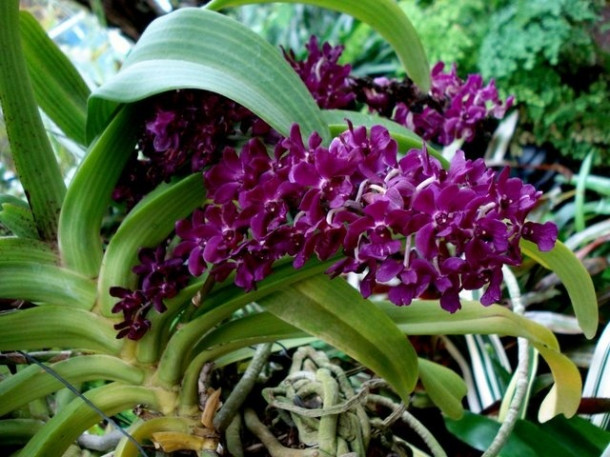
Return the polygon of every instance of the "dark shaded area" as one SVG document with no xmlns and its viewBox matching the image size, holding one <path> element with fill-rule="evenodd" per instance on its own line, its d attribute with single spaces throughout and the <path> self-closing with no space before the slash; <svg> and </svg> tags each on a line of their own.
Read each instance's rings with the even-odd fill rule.
<svg viewBox="0 0 610 457">
<path fill-rule="evenodd" d="M 125 35 L 134 40 L 137 41 L 145 29 L 154 19 L 166 13 L 154 0 L 102 0 L 105 17 L 108 24 L 120 28 Z M 206 4 L 210 0 L 188 0 L 179 2 L 180 7 L 195 6 L 201 6 Z M 91 0 L 77 0 L 75 1 L 91 9 L 94 2 Z"/>
</svg>

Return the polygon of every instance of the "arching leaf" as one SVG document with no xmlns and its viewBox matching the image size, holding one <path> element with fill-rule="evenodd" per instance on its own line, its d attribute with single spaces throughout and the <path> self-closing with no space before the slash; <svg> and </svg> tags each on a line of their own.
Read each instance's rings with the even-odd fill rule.
<svg viewBox="0 0 610 457">
<path fill-rule="evenodd" d="M 401 8 L 392 0 L 282 0 L 287 3 L 306 3 L 346 13 L 368 24 L 387 40 L 391 44 L 410 78 L 419 86 L 422 91 L 427 92 L 430 87 L 430 78 L 427 57 L 415 29 Z M 209 9 L 219 10 L 223 8 L 259 3 L 271 3 L 275 0 L 213 0 L 205 6 Z"/>
<path fill-rule="evenodd" d="M 282 134 L 288 135 L 291 124 L 298 123 L 305 137 L 315 131 L 328 140 L 326 124 L 321 120 L 320 112 L 304 84 L 283 57 L 280 52 L 251 30 L 234 20 L 213 11 L 191 8 L 184 8 L 156 20 L 146 30 L 126 60 L 122 69 L 116 76 L 93 93 L 89 101 L 87 132 L 88 139 L 92 140 L 105 126 L 119 105 L 143 99 L 162 92 L 183 88 L 203 89 L 221 94 L 245 106 L 263 119 Z"/>
</svg>

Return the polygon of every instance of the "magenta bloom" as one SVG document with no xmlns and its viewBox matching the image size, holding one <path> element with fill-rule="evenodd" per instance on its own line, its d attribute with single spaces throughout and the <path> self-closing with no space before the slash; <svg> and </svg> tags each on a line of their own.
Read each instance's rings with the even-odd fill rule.
<svg viewBox="0 0 610 457">
<path fill-rule="evenodd" d="M 284 56 L 301 78 L 321 108 L 330 109 L 345 109 L 355 100 L 355 95 L 352 89 L 350 76 L 351 66 L 337 64 L 343 50 L 342 46 L 333 47 L 328 43 L 324 43 L 320 49 L 316 36 L 312 36 L 306 47 L 309 56 L 303 61 L 297 61 L 293 52 L 284 51 Z"/>
<path fill-rule="evenodd" d="M 145 316 L 152 307 L 159 313 L 166 311 L 164 300 L 175 297 L 187 284 L 190 277 L 182 259 L 167 255 L 165 245 L 161 245 L 154 249 L 148 248 L 141 249 L 139 255 L 140 264 L 134 267 L 133 271 L 139 276 L 139 288 L 133 291 L 122 287 L 112 287 L 109 292 L 111 296 L 121 299 L 111 308 L 114 313 L 123 312 L 124 321 L 114 326 L 119 331 L 117 338 L 127 337 L 134 340 L 140 339 L 150 327 L 150 322 Z"/>
<path fill-rule="evenodd" d="M 248 291 L 271 273 L 274 261 L 290 255 L 297 269 L 314 255 L 323 261 L 339 254 L 344 256 L 327 271 L 332 276 L 349 273 L 363 273 L 359 289 L 366 298 L 382 285 L 388 292 L 388 298 L 397 305 L 407 305 L 422 294 L 439 297 L 442 308 L 453 313 L 460 308 L 459 291 L 484 288 L 481 303 L 487 305 L 501 300 L 502 265 L 518 265 L 521 261 L 519 241 L 522 237 L 536 243 L 541 250 L 551 250 L 557 237 L 557 229 L 552 223 L 540 224 L 524 220 L 541 195 L 533 187 L 508 176 L 507 169 L 498 174 L 486 167 L 482 159 L 470 161 L 458 150 L 447 171 L 424 148 L 411 150 L 399 160 L 396 143 L 382 125 L 369 129 L 348 125 L 348 129 L 325 148 L 316 133 L 304 145 L 298 126 L 294 125 L 289 136 L 278 143 L 270 155 L 261 140 L 250 140 L 239 151 L 225 148 L 224 160 L 212 165 L 203 175 L 210 201 L 189 218 L 176 223 L 177 245 L 169 256 L 163 248 L 141 250 L 141 264 L 133 269 L 140 275 L 140 291 L 112 290 L 121 300 L 114 311 L 123 311 L 126 320 L 120 326 L 122 336 L 137 337 L 147 328 L 143 310 L 153 307 L 163 312 L 162 299 L 171 298 L 186 284 L 186 270 L 196 277 L 206 271 L 218 281 L 224 281 L 233 271 L 235 284 Z"/>
<path fill-rule="evenodd" d="M 465 81 L 457 77 L 457 66 L 453 65 L 448 73 L 444 72 L 445 63 L 439 62 L 431 69 L 431 88 L 429 93 L 423 93 L 409 79 L 403 82 L 381 78 L 371 80 L 355 78 L 352 84 L 359 100 L 364 102 L 371 111 L 392 119 L 410 129 L 426 140 L 446 146 L 458 138 L 468 142 L 472 141 L 480 133 L 484 120 L 491 118 L 501 119 L 515 100 L 510 96 L 504 103 L 500 99 L 494 81 L 484 85 L 482 77 L 478 74 L 469 75 Z"/>
<path fill-rule="evenodd" d="M 214 164 L 206 174 L 206 183 L 212 197 L 219 196 L 220 201 L 195 214 L 192 220 L 177 223 L 177 233 L 183 240 L 176 249 L 180 256 L 189 251 L 189 265 L 211 265 L 211 273 L 221 280 L 234 270 L 237 284 L 250 290 L 270 272 L 274 261 L 286 255 L 294 257 L 294 267 L 300 267 L 312 256 L 327 259 L 341 252 L 346 256 L 328 271 L 332 276 L 352 272 L 366 273 L 360 288 L 366 297 L 379 285 L 388 286 L 390 300 L 403 306 L 424 292 L 438 295 L 445 309 L 453 312 L 460 308 L 458 294 L 463 289 L 487 288 L 481 301 L 487 305 L 501 298 L 501 265 L 518 265 L 521 261 L 518 244 L 521 237 L 534 241 L 543 250 L 552 248 L 557 235 L 554 225 L 526 222 L 525 218 L 540 196 L 533 187 L 507 175 L 507 171 L 497 174 L 484 166 L 483 160 L 469 161 L 458 151 L 447 171 L 424 150 L 410 150 L 399 162 L 396 144 L 382 126 L 375 126 L 369 131 L 349 125 L 349 129 L 324 148 L 316 134 L 304 145 L 298 127 L 294 126 L 290 136 L 278 144 L 273 155 L 251 154 L 262 145 L 247 143 L 239 155 L 231 151 L 228 163 Z"/>
<path fill-rule="evenodd" d="M 399 102 L 394 113 L 394 119 L 412 130 L 427 140 L 431 140 L 442 145 L 448 145 L 456 139 L 462 139 L 467 142 L 472 140 L 476 137 L 478 127 L 485 118 L 489 117 L 502 118 L 507 110 L 512 106 L 514 99 L 510 96 L 504 104 L 500 101 L 493 79 L 488 85 L 484 86 L 482 77 L 477 74 L 472 74 L 464 81 L 457 76 L 456 65 L 452 66 L 449 73 L 443 73 L 444 63 L 439 61 L 432 69 L 431 74 L 432 86 L 430 92 L 430 97 L 435 103 L 424 107 L 423 110 Z"/>
</svg>

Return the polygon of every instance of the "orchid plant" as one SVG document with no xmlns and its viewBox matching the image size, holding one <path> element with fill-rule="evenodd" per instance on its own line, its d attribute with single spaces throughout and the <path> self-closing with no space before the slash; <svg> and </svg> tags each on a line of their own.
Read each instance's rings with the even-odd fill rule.
<svg viewBox="0 0 610 457">
<path fill-rule="evenodd" d="M 28 201 L 4 197 L 1 220 L 14 234 L 0 239 L 0 298 L 21 304 L 0 314 L 0 351 L 40 362 L 6 375 L 0 382 L 0 439 L 21 447 L 20 456 L 61 456 L 86 431 L 100 420 L 137 407 L 141 414 L 113 454 L 130 457 L 144 451 L 134 443 L 153 440 L 167 450 L 209 448 L 203 432 L 224 432 L 227 421 L 212 421 L 219 398 L 201 405 L 199 382 L 209 363 L 224 364 L 252 357 L 251 345 L 281 341 L 284 348 L 302 344 L 304 338 L 317 338 L 348 354 L 382 379 L 407 406 L 419 380 L 431 401 L 448 417 L 457 418 L 463 413 L 464 381 L 448 368 L 419 357 L 406 335 L 494 334 L 521 337 L 539 352 L 551 369 L 554 384 L 540 408 L 539 420 L 575 415 L 581 398 L 581 378 L 575 365 L 561 352 L 553 332 L 498 303 L 502 298 L 504 272 L 528 258 L 557 273 L 567 289 L 584 335 L 594 337 L 597 326 L 597 305 L 591 279 L 579 260 L 558 239 L 555 225 L 527 220 L 542 195 L 530 185 L 487 168 L 482 159 L 468 160 L 460 150 L 449 161 L 433 147 L 473 139 L 486 117 L 502 117 L 512 100 L 500 101 L 492 82 L 486 86 L 477 74 L 463 80 L 440 64 L 431 69 L 408 17 L 390 0 L 312 0 L 307 3 L 348 13 L 376 29 L 395 49 L 410 80 L 352 78 L 349 65 L 339 64 L 341 49 L 311 39 L 305 61 L 275 49 L 248 28 L 217 11 L 254 1 L 214 0 L 204 8 L 183 8 L 155 21 L 143 35 L 116 76 L 91 93 L 72 66 L 16 0 L 0 1 L 0 96 L 15 164 Z M 86 148 L 86 155 L 66 188 L 38 111 L 39 106 L 70 139 Z M 319 439 L 312 451 L 333 455 L 366 453 L 366 438 L 340 445 L 340 440 Z M 319 424 L 336 429 L 339 409 L 325 401 Z M 64 385 L 79 386 L 92 381 L 98 384 L 68 401 L 61 401 Z M 463 291 L 473 291 L 478 300 L 463 299 Z M 21 413 L 36 406 L 43 410 L 37 415 Z M 431 453 L 444 455 L 431 440 Z M 360 396 L 342 384 L 346 395 Z M 257 423 L 250 410 L 245 422 Z M 52 407 L 42 401 L 53 395 Z M 66 358 L 53 361 L 59 350 Z"/>
</svg>

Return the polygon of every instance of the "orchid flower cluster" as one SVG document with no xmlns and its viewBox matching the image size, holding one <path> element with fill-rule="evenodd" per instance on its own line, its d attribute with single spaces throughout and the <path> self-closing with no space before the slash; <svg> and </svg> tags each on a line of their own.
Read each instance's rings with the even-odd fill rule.
<svg viewBox="0 0 610 457">
<path fill-rule="evenodd" d="M 429 94 L 424 94 L 415 86 L 406 82 L 393 81 L 384 77 L 376 78 L 371 82 L 362 81 L 360 92 L 365 102 L 372 111 L 386 116 L 415 132 L 425 140 L 446 146 L 456 140 L 473 141 L 485 127 L 484 120 L 493 118 L 501 119 L 514 103 L 514 97 L 510 96 L 504 103 L 500 100 L 493 80 L 484 86 L 481 74 L 470 74 L 465 82 L 457 76 L 457 65 L 453 65 L 448 73 L 444 72 L 444 62 L 438 62 L 431 70 L 431 89 Z"/>
<path fill-rule="evenodd" d="M 326 273 L 335 276 L 350 273 L 361 273 L 360 290 L 364 298 L 382 289 L 395 305 L 407 305 L 422 295 L 439 298 L 441 306 L 451 313 L 460 309 L 459 291 L 486 288 L 481 300 L 484 306 L 501 300 L 502 266 L 521 263 L 520 238 L 535 242 L 541 250 L 551 250 L 558 234 L 553 223 L 539 224 L 524 220 L 542 194 L 504 170 L 497 175 L 480 160 L 466 160 L 463 152 L 458 151 L 447 170 L 422 147 L 399 156 L 397 143 L 384 126 L 355 127 L 348 121 L 348 129 L 326 146 L 315 132 L 304 143 L 299 126 L 294 124 L 288 137 L 282 138 L 253 114 L 233 102 L 205 92 L 182 91 L 162 97 L 139 145 L 148 161 L 135 163 L 149 178 L 166 179 L 180 170 L 202 171 L 208 202 L 175 226 L 175 242 L 142 250 L 134 271 L 140 278 L 138 290 L 113 287 L 109 293 L 120 299 L 112 311 L 123 312 L 124 321 L 117 325 L 118 336 L 139 339 L 151 325 L 145 314 L 153 307 L 159 312 L 165 311 L 164 300 L 175 296 L 190 280 L 206 272 L 219 283 L 234 274 L 234 283 L 249 292 L 271 272 L 275 261 L 290 256 L 296 269 L 314 257 L 324 261 L 337 258 Z M 489 116 L 501 117 L 512 100 L 502 103 L 492 83 L 483 88 L 480 76 L 472 76 L 465 82 L 457 78 L 455 67 L 446 75 L 440 63 L 432 71 L 433 90 L 426 98 L 411 89 L 420 104 L 416 106 L 394 100 L 397 85 L 380 79 L 363 91 L 356 79 L 349 77 L 350 67 L 338 65 L 341 47 L 321 46 L 312 38 L 307 59 L 299 63 L 292 53 L 284 53 L 322 108 L 343 108 L 364 97 L 370 110 L 389 114 L 425 137 L 444 144 L 456 138 L 472 141 L 477 124 Z M 138 197 L 125 193 L 143 174 L 132 167 L 114 196 L 135 202 Z M 237 146 L 237 133 L 248 139 L 241 147 Z"/>
<path fill-rule="evenodd" d="M 457 74 L 457 66 L 453 64 L 449 72 L 445 72 L 445 63 L 439 62 L 431 69 L 431 88 L 429 93 L 422 93 L 408 77 L 403 81 L 380 77 L 372 80 L 350 76 L 351 66 L 338 64 L 343 50 L 341 46 L 332 47 L 325 42 L 320 49 L 315 35 L 306 46 L 309 55 L 302 61 L 296 60 L 293 52 L 284 52 L 285 57 L 307 86 L 319 106 L 326 109 L 348 109 L 353 107 L 356 101 L 363 103 L 369 110 L 391 119 L 415 132 L 425 140 L 447 146 L 455 140 L 473 141 L 483 126 L 483 121 L 490 118 L 502 118 L 515 101 L 511 95 L 505 102 L 501 102 L 493 79 L 485 86 L 481 74 L 470 74 L 465 82 Z"/>
</svg>

